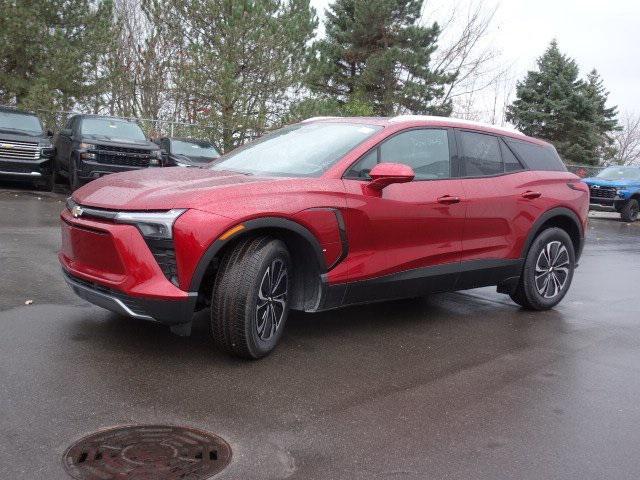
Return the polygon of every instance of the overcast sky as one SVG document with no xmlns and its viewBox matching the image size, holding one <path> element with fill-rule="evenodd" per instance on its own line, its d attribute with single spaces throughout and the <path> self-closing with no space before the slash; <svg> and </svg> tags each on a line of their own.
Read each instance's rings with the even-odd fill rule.
<svg viewBox="0 0 640 480">
<path fill-rule="evenodd" d="M 607 1 L 579 0 L 485 0 L 488 8 L 497 4 L 498 8 L 491 35 L 492 42 L 501 52 L 505 63 L 512 65 L 515 77 L 519 79 L 530 69 L 534 68 L 536 58 L 540 56 L 553 38 L 557 38 L 561 51 L 577 60 L 583 74 L 595 67 L 599 71 L 610 94 L 610 103 L 618 105 L 619 109 L 640 113 L 640 0 L 613 0 Z M 438 12 L 452 0 L 428 0 L 427 11 Z M 321 18 L 330 0 L 310 0 Z M 461 3 L 475 0 L 456 0 Z"/>
</svg>

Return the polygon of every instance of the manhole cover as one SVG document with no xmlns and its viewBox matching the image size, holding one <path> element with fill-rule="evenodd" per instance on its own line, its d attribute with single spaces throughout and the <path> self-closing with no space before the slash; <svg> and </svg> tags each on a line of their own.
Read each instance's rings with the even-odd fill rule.
<svg viewBox="0 0 640 480">
<path fill-rule="evenodd" d="M 174 479 L 187 480 L 205 479 L 223 470 L 231 460 L 231 448 L 223 439 L 215 435 L 196 429 L 172 426 L 151 425 L 153 426 L 132 426 L 118 427 L 101 431 L 83 438 L 68 448 L 63 457 L 64 467 L 71 476 L 80 480 L 170 480 Z"/>
</svg>

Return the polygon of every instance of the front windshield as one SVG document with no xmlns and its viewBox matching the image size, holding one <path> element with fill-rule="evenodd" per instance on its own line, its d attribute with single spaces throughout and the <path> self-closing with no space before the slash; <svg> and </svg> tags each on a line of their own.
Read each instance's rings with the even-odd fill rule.
<svg viewBox="0 0 640 480">
<path fill-rule="evenodd" d="M 201 157 L 209 159 L 213 159 L 220 156 L 218 151 L 210 143 L 206 142 L 187 141 L 179 140 L 171 140 L 171 153 L 178 155 L 184 155 L 190 157 Z"/>
<path fill-rule="evenodd" d="M 277 176 L 319 176 L 352 149 L 381 129 L 383 127 L 360 124 L 334 123 L 321 123 L 297 124 L 280 129 L 225 155 L 210 168 L 217 170 L 226 170 L 258 175 Z"/>
<path fill-rule="evenodd" d="M 0 111 L 0 130 L 16 131 L 20 133 L 26 133 L 30 135 L 40 135 L 44 132 L 38 116 L 15 112 Z"/>
<path fill-rule="evenodd" d="M 612 181 L 629 180 L 640 180 L 640 168 L 630 167 L 608 167 L 599 173 L 595 178 L 600 178 L 606 180 Z"/>
<path fill-rule="evenodd" d="M 146 140 L 144 133 L 138 124 L 123 120 L 103 118 L 86 118 L 82 120 L 81 129 L 81 134 L 86 135 L 104 137 L 111 139 Z"/>
</svg>

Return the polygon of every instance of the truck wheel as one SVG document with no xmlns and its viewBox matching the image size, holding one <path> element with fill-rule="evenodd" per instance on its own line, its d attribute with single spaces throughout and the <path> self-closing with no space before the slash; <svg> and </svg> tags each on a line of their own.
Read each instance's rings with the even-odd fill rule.
<svg viewBox="0 0 640 480">
<path fill-rule="evenodd" d="M 560 228 L 549 228 L 540 233 L 533 242 L 528 252 L 519 283 L 515 291 L 511 296 L 512 300 L 526 309 L 537 310 L 547 310 L 558 304 L 565 296 L 570 286 L 575 266 L 575 254 L 573 244 L 568 234 Z"/>
<path fill-rule="evenodd" d="M 75 192 L 81 185 L 79 178 L 75 162 L 72 158 L 69 164 L 69 185 L 71 192 Z"/>
<path fill-rule="evenodd" d="M 211 323 L 211 333 L 215 344 L 221 349 L 235 356 L 250 359 L 258 359 L 270 353 L 275 347 L 281 337 L 288 315 L 290 294 L 291 260 L 285 244 L 281 241 L 268 236 L 262 236 L 242 241 L 233 247 L 223 258 L 216 276 L 212 294 Z"/>
<path fill-rule="evenodd" d="M 623 207 L 620 212 L 622 220 L 626 222 L 635 222 L 638 218 L 640 211 L 640 205 L 637 199 L 633 198 L 626 202 L 626 203 Z"/>
</svg>

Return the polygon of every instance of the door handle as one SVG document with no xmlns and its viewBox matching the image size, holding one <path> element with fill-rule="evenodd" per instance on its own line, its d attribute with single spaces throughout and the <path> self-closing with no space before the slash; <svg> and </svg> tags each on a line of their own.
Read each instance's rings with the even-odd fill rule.
<svg viewBox="0 0 640 480">
<path fill-rule="evenodd" d="M 521 196 L 526 199 L 536 199 L 542 196 L 541 192 L 527 191 L 523 193 L 522 192 Z"/>
<path fill-rule="evenodd" d="M 460 202 L 460 198 L 455 196 L 445 195 L 443 196 L 442 196 L 437 199 L 438 203 L 447 205 L 459 203 Z"/>
</svg>

